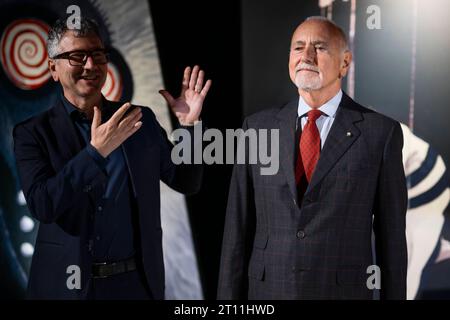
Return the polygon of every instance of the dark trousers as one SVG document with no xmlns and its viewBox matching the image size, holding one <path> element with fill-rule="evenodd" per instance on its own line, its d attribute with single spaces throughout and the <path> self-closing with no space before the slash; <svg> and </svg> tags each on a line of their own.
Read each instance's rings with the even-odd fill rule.
<svg viewBox="0 0 450 320">
<path fill-rule="evenodd" d="M 91 280 L 91 284 L 88 296 L 88 299 L 93 300 L 153 300 L 153 298 L 146 282 L 143 272 L 136 270 L 134 271 L 128 272 L 104 278 L 95 278 Z"/>
</svg>

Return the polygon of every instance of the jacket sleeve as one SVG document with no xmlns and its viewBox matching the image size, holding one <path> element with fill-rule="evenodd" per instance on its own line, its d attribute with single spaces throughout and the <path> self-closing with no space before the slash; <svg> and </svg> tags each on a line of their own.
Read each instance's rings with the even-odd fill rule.
<svg viewBox="0 0 450 320">
<path fill-rule="evenodd" d="M 23 191 L 31 214 L 39 221 L 45 223 L 52 223 L 65 216 L 71 214 L 79 215 L 86 211 L 79 207 L 87 201 L 80 201 L 93 187 L 106 181 L 106 176 L 102 167 L 102 162 L 92 156 L 93 150 L 89 145 L 83 149 L 74 157 L 57 173 L 53 168 L 44 144 L 38 140 L 37 135 L 24 124 L 20 124 L 15 127 L 13 132 L 15 157 Z"/>
<path fill-rule="evenodd" d="M 194 138 L 194 131 L 198 134 L 203 134 L 202 130 L 195 129 L 194 126 L 202 126 L 200 122 L 193 126 L 183 126 L 178 130 L 186 130 L 185 132 L 190 134 L 188 136 L 190 148 L 190 163 L 185 163 L 175 164 L 172 158 L 172 153 L 174 146 L 169 140 L 165 131 L 159 124 L 152 112 L 152 117 L 158 130 L 160 150 L 161 150 L 160 175 L 163 182 L 173 189 L 184 194 L 195 194 L 200 190 L 202 182 L 203 172 L 203 163 L 193 163 L 195 149 L 202 152 L 202 139 Z M 181 142 L 186 144 L 186 141 Z"/>
<path fill-rule="evenodd" d="M 229 191 L 228 201 L 225 220 L 220 267 L 217 299 L 222 300 L 248 299 L 248 265 L 250 258 L 252 245 L 255 232 L 255 214 L 256 216 L 255 202 L 251 168 L 248 164 L 248 144 L 245 145 L 246 159 L 245 164 L 235 164 L 233 170 Z M 244 132 L 248 127 L 247 120 L 245 120 L 243 126 Z M 240 143 L 246 142 L 241 139 Z"/>
<path fill-rule="evenodd" d="M 406 298 L 407 251 L 405 230 L 406 226 L 407 194 L 406 182 L 402 160 L 402 155 L 403 137 L 400 125 L 396 121 L 389 134 L 384 150 L 375 203 L 374 218 L 374 224 L 376 255 L 376 262 L 381 271 L 381 281 L 380 296 L 381 300 L 392 299 L 398 300 Z"/>
</svg>

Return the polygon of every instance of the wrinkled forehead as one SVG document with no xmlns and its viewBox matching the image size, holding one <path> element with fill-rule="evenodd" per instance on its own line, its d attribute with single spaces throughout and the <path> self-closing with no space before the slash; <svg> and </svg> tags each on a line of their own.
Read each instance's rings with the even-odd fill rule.
<svg viewBox="0 0 450 320">
<path fill-rule="evenodd" d="M 300 42 L 306 43 L 323 42 L 333 45 L 340 46 L 340 39 L 339 32 L 335 29 L 336 27 L 329 23 L 325 21 L 316 21 L 312 20 L 310 21 L 306 21 L 299 25 L 294 32 L 292 38 L 291 42 L 292 44 Z"/>
<path fill-rule="evenodd" d="M 103 44 L 99 37 L 95 33 L 91 33 L 84 35 L 77 35 L 76 32 L 70 30 L 65 32 L 58 45 L 59 51 L 61 52 L 65 51 L 84 50 L 90 50 L 104 48 Z"/>
</svg>

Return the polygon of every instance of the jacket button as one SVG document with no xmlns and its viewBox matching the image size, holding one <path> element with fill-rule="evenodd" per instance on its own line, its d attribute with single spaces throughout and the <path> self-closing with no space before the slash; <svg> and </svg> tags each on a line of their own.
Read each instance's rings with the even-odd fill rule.
<svg viewBox="0 0 450 320">
<path fill-rule="evenodd" d="M 306 235 L 304 231 L 303 230 L 299 230 L 297 233 L 297 235 L 296 235 L 298 239 L 304 239 Z"/>
<path fill-rule="evenodd" d="M 90 192 L 92 190 L 92 186 L 90 185 L 86 185 L 83 189 L 84 192 Z"/>
</svg>

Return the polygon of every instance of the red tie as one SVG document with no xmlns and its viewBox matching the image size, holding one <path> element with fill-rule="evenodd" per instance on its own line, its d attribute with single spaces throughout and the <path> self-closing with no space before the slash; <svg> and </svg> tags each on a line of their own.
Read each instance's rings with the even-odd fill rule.
<svg viewBox="0 0 450 320">
<path fill-rule="evenodd" d="M 321 116 L 322 112 L 318 110 L 312 110 L 308 112 L 308 117 L 307 122 L 302 131 L 299 145 L 300 151 L 298 158 L 296 169 L 296 182 L 300 181 L 301 176 L 305 173 L 308 183 L 310 182 L 316 165 L 318 161 L 320 153 L 320 135 L 316 124 L 316 120 Z M 299 165 L 300 160 L 304 166 Z"/>
</svg>

